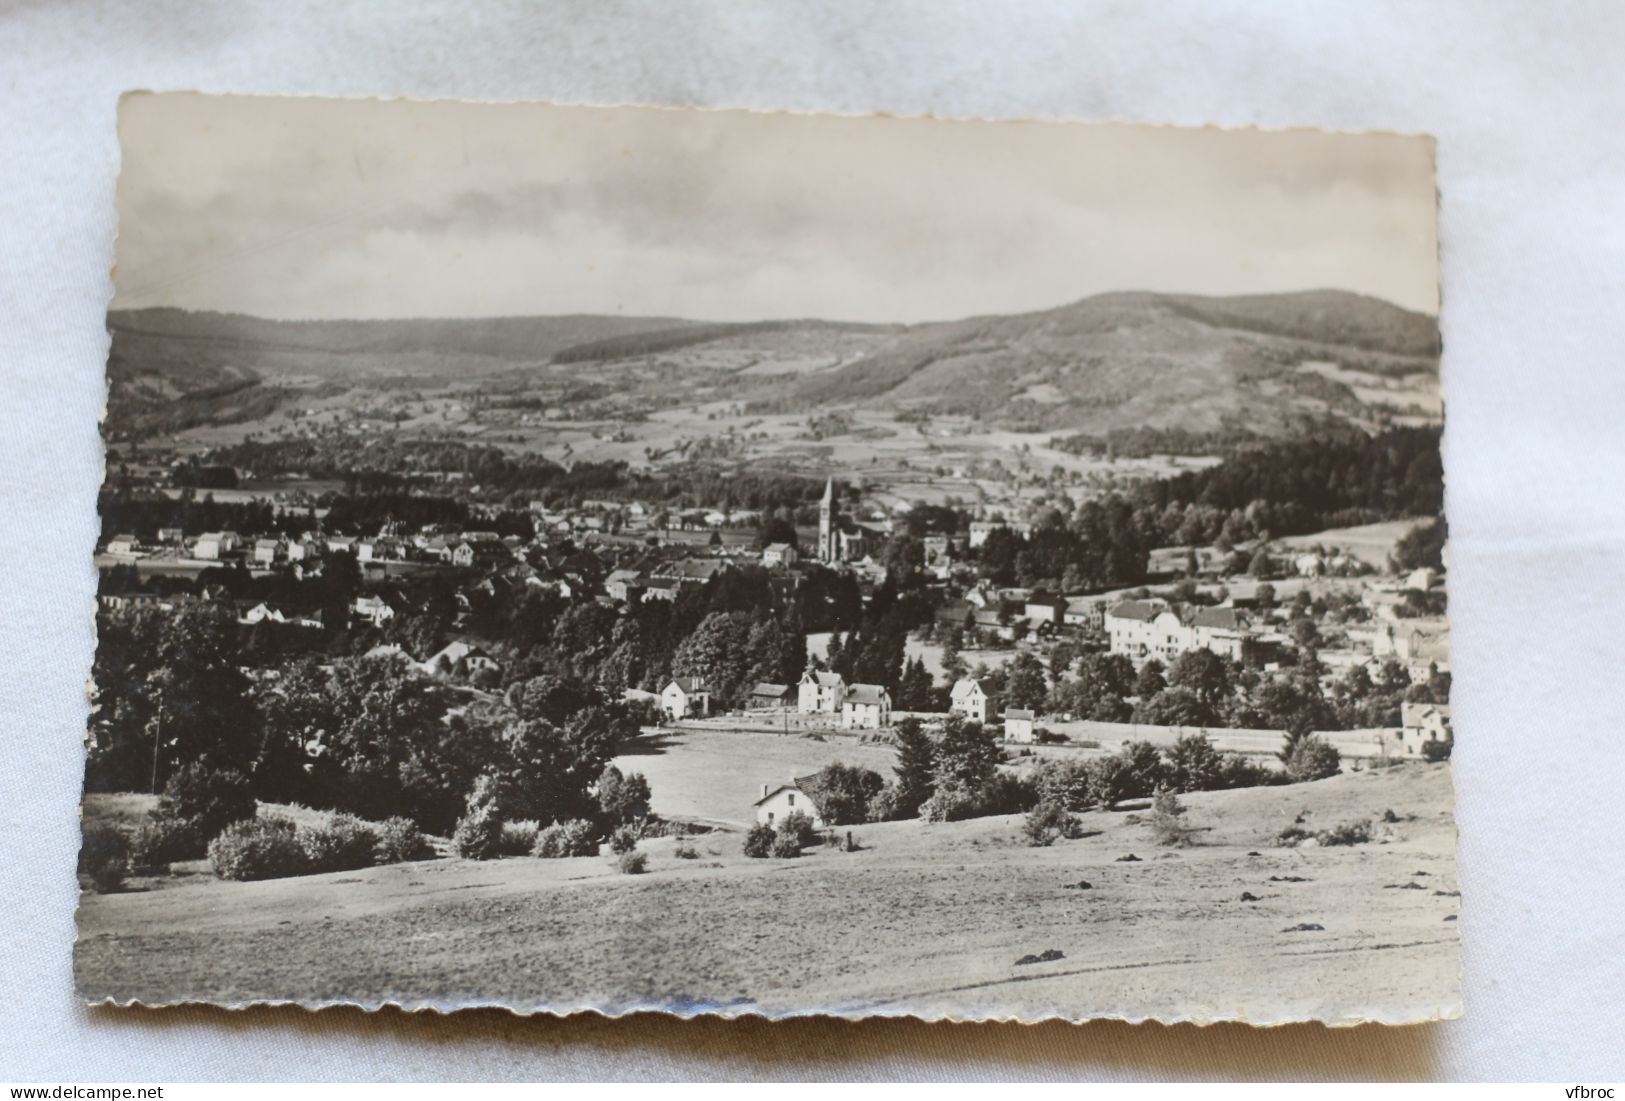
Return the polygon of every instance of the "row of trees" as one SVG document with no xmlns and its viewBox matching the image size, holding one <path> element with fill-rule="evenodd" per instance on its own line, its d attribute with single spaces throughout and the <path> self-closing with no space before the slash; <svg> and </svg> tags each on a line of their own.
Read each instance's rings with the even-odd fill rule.
<svg viewBox="0 0 1625 1101">
<path fill-rule="evenodd" d="M 404 814 L 429 831 L 444 832 L 459 818 L 477 777 L 488 774 L 503 788 L 515 816 L 547 821 L 580 816 L 591 802 L 590 790 L 610 760 L 637 731 L 643 715 L 580 679 L 545 674 L 514 683 L 500 699 L 469 702 L 443 685 L 415 674 L 402 661 L 383 658 L 301 659 L 251 678 L 241 672 L 241 633 L 230 616 L 206 604 L 167 613 L 145 608 L 103 616 L 94 674 L 93 746 L 86 769 L 91 790 L 158 790 L 175 774 L 192 765 L 249 776 L 256 798 L 348 811 L 369 819 Z"/>
</svg>

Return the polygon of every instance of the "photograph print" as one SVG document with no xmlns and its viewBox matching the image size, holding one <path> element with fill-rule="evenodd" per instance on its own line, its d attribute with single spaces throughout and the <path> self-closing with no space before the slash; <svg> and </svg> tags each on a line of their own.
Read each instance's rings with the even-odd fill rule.
<svg viewBox="0 0 1625 1101">
<path fill-rule="evenodd" d="M 84 1001 L 122 1005 L 262 1003 L 861 1018 L 1408 1023 L 1461 1014 L 1433 142 L 1425 136 L 640 108 L 164 94 L 124 97 L 109 357 L 74 979 Z"/>
</svg>

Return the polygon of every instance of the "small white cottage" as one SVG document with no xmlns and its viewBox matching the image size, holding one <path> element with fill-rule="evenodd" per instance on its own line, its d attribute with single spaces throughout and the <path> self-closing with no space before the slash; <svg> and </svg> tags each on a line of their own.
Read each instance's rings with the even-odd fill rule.
<svg viewBox="0 0 1625 1101">
<path fill-rule="evenodd" d="M 814 827 L 821 829 L 824 825 L 819 808 L 809 794 L 807 786 L 815 777 L 805 776 L 775 786 L 766 784 L 761 785 L 761 795 L 754 805 L 756 823 L 774 828 L 792 813 L 800 812 L 810 816 Z"/>
</svg>

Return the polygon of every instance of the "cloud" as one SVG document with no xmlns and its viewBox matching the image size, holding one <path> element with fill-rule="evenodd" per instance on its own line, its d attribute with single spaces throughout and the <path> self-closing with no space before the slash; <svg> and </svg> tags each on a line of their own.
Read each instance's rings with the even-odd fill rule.
<svg viewBox="0 0 1625 1101">
<path fill-rule="evenodd" d="M 1229 293 L 1341 286 L 1431 311 L 1437 302 L 1431 142 L 1415 138 L 1069 124 L 956 122 L 691 111 L 196 96 L 134 96 L 124 103 L 117 307 L 165 304 L 293 317 L 466 316 L 524 312 L 620 312 L 730 319 L 813 316 L 907 321 L 1042 308 L 1100 291 L 1133 288 Z"/>
</svg>

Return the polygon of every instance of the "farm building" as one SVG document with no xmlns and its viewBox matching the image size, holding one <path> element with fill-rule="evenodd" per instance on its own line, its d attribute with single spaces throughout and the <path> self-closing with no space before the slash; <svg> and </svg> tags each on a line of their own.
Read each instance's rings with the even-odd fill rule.
<svg viewBox="0 0 1625 1101">
<path fill-rule="evenodd" d="M 260 539 L 255 542 L 253 554 L 254 561 L 261 565 L 272 565 L 285 557 L 286 553 L 286 545 L 282 539 Z"/>
<path fill-rule="evenodd" d="M 671 720 L 679 720 L 691 716 L 704 716 L 710 711 L 710 689 L 702 678 L 690 676 L 672 678 L 661 691 L 661 709 Z"/>
<path fill-rule="evenodd" d="M 1015 742 L 1032 742 L 1034 738 L 1034 712 L 1028 709 L 1006 709 L 1004 716 L 1005 740 Z"/>
<path fill-rule="evenodd" d="M 776 786 L 762 784 L 760 797 L 754 805 L 755 820 L 758 824 L 775 827 L 791 814 L 799 812 L 809 815 L 815 828 L 823 828 L 824 824 L 818 807 L 806 787 L 814 777 L 807 775 Z"/>
<path fill-rule="evenodd" d="M 787 706 L 790 700 L 790 691 L 789 686 L 763 682 L 755 685 L 750 694 L 749 705 L 753 708 L 779 708 Z"/>
<path fill-rule="evenodd" d="M 853 684 L 846 694 L 842 712 L 842 726 L 847 729 L 877 729 L 891 725 L 891 702 L 885 686 L 866 684 Z"/>
<path fill-rule="evenodd" d="M 107 553 L 121 555 L 129 555 L 134 554 L 137 548 L 137 540 L 135 536 L 130 534 L 120 534 L 113 537 L 106 546 Z"/>
<path fill-rule="evenodd" d="M 843 677 L 837 673 L 809 669 L 801 679 L 798 690 L 798 710 L 804 713 L 840 714 L 845 701 L 847 688 Z"/>
<path fill-rule="evenodd" d="M 989 698 L 979 681 L 969 677 L 964 677 L 955 682 L 951 690 L 950 701 L 950 711 L 967 719 L 986 724 Z"/>
<path fill-rule="evenodd" d="M 238 544 L 238 538 L 235 532 L 204 533 L 199 537 L 194 547 L 193 555 L 198 559 L 218 560 L 236 549 Z"/>
</svg>

